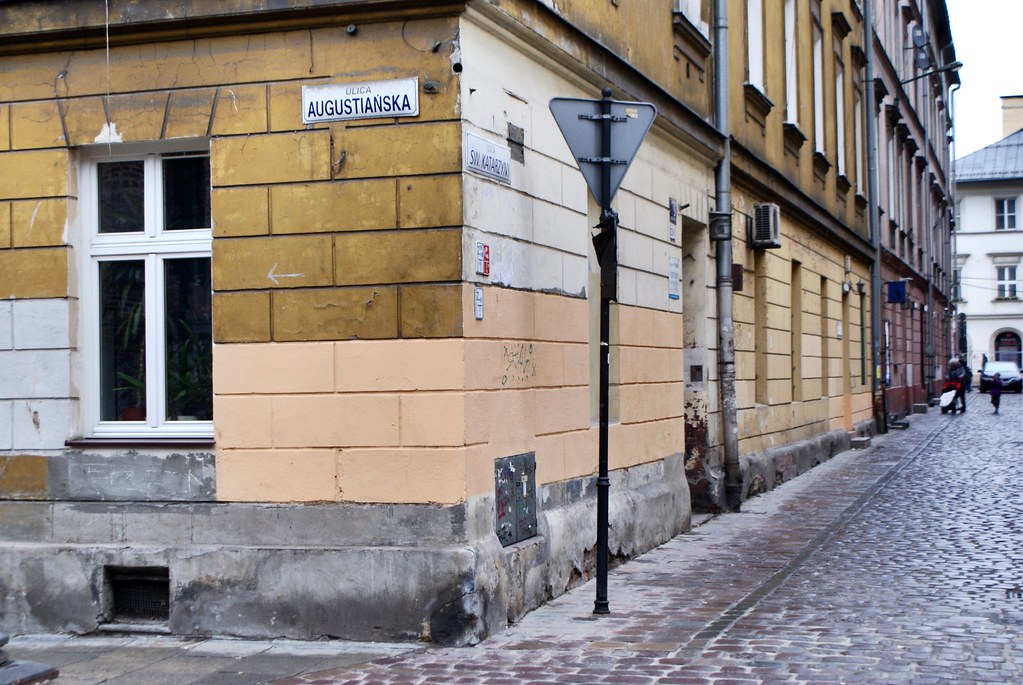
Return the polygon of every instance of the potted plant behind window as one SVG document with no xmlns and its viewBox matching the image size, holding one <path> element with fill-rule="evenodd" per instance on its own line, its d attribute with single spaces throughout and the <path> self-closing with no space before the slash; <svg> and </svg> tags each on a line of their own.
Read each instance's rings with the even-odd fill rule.
<svg viewBox="0 0 1023 685">
<path fill-rule="evenodd" d="M 146 380 L 145 299 L 144 269 L 142 263 L 126 262 L 109 262 L 103 271 L 101 284 L 104 294 L 104 343 L 108 348 L 102 359 L 108 370 L 104 371 L 112 393 L 113 413 L 109 418 L 127 421 L 144 421 L 146 417 Z"/>
<path fill-rule="evenodd" d="M 133 391 L 134 403 L 121 407 L 121 419 L 125 421 L 142 421 L 146 420 L 144 366 L 139 369 L 139 376 L 134 376 L 118 370 L 117 377 L 126 384 L 113 389 L 116 391 Z"/>
<path fill-rule="evenodd" d="M 199 420 L 207 420 L 211 419 L 212 375 L 212 365 L 211 344 L 207 338 L 197 335 L 191 325 L 183 319 L 178 319 L 175 326 L 168 336 L 167 371 L 168 391 L 168 414 L 180 421 Z"/>
</svg>

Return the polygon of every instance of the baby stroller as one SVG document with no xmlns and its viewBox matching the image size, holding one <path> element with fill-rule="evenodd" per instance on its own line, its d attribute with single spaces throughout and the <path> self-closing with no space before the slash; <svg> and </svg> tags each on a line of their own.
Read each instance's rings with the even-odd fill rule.
<svg viewBox="0 0 1023 685">
<path fill-rule="evenodd" d="M 941 415 L 946 413 L 956 414 L 956 398 L 960 385 L 957 381 L 946 380 L 943 386 L 939 403 Z"/>
</svg>

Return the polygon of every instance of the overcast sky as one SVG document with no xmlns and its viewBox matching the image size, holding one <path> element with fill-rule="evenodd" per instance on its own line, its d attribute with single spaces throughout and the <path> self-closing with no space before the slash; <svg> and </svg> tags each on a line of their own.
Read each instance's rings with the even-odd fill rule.
<svg viewBox="0 0 1023 685">
<path fill-rule="evenodd" d="M 964 65 L 960 72 L 962 87 L 954 93 L 955 113 L 955 157 L 960 158 L 1003 138 L 1000 96 L 1023 94 L 1023 0 L 946 0 L 957 58 Z"/>
</svg>

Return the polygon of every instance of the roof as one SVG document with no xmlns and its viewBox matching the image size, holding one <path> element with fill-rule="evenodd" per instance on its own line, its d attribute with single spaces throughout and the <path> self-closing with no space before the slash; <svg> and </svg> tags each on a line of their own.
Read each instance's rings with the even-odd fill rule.
<svg viewBox="0 0 1023 685">
<path fill-rule="evenodd" d="M 955 166 L 956 182 L 974 182 L 1023 178 L 1023 128 L 1003 139 L 956 161 Z"/>
</svg>

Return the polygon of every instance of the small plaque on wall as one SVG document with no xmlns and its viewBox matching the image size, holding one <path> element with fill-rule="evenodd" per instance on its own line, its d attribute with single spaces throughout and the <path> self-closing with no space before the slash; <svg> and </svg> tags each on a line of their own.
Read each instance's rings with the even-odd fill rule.
<svg viewBox="0 0 1023 685">
<path fill-rule="evenodd" d="M 733 292 L 743 292 L 744 269 L 742 264 L 733 263 L 731 268 L 732 282 L 732 286 Z"/>
</svg>

